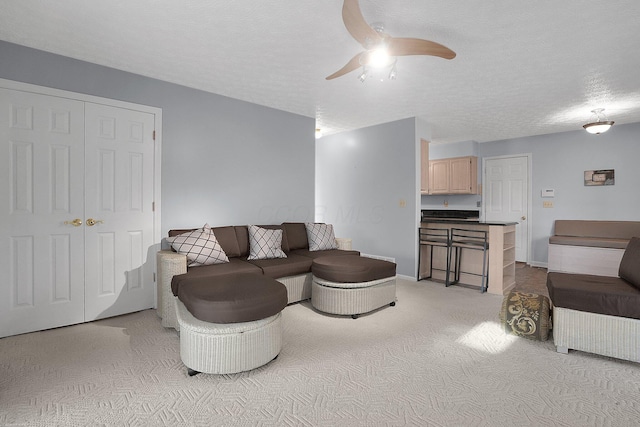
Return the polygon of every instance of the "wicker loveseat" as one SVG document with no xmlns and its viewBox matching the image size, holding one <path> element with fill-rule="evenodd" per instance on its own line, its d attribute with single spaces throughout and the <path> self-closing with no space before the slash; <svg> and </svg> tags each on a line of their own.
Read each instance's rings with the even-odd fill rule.
<svg viewBox="0 0 640 427">
<path fill-rule="evenodd" d="M 632 361 L 640 362 L 640 237 L 632 237 L 629 242 L 619 265 L 617 277 L 612 277 L 584 274 L 549 272 L 547 278 L 547 286 L 553 306 L 553 338 L 558 352 L 567 353 L 569 349 L 578 350 Z"/>
<path fill-rule="evenodd" d="M 555 220 L 554 233 L 549 239 L 548 254 L 548 271 L 588 274 L 607 276 L 616 276 L 618 272 L 618 267 L 626 246 L 632 236 L 640 236 L 640 221 L 613 221 L 591 220 Z"/>
</svg>

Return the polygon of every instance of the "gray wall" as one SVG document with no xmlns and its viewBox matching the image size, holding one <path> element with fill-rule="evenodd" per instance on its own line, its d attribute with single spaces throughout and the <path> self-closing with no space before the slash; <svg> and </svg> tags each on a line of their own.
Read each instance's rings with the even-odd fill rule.
<svg viewBox="0 0 640 427">
<path fill-rule="evenodd" d="M 415 256 L 417 220 L 417 201 L 416 138 L 416 124 L 414 118 L 323 137 L 316 142 L 316 220 L 334 224 L 337 237 L 350 237 L 353 241 L 353 248 L 369 254 L 396 258 L 398 274 L 415 277 Z M 405 206 L 401 208 L 401 201 L 405 201 Z"/>
<path fill-rule="evenodd" d="M 552 233 L 555 219 L 623 220 L 640 221 L 640 123 L 616 125 L 607 133 L 600 135 L 591 135 L 583 130 L 484 143 L 478 145 L 480 158 L 513 154 L 532 153 L 532 201 L 533 205 L 532 232 L 532 263 L 546 266 L 547 260 L 548 238 Z M 584 171 L 595 169 L 615 169 L 615 186 L 590 187 L 584 186 Z M 555 189 L 555 198 L 550 199 L 554 204 L 554 208 L 542 208 L 541 189 Z"/>
<path fill-rule="evenodd" d="M 162 108 L 163 112 L 162 169 L 162 231 L 164 235 L 168 229 L 201 226 L 206 220 L 212 225 L 226 225 L 256 223 L 268 224 L 286 221 L 309 221 L 314 219 L 314 119 L 268 108 L 173 84 L 0 41 L 0 78 L 23 82 Z"/>
</svg>

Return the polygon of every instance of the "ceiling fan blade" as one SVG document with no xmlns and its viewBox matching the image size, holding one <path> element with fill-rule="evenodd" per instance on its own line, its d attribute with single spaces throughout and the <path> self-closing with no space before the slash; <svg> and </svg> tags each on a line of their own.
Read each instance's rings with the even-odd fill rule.
<svg viewBox="0 0 640 427">
<path fill-rule="evenodd" d="M 373 45 L 382 41 L 382 36 L 369 25 L 365 20 L 361 12 L 359 5 L 358 0 L 345 0 L 344 3 L 342 13 L 343 19 L 345 26 L 354 39 L 358 41 L 365 49 L 369 49 Z"/>
<path fill-rule="evenodd" d="M 438 43 L 427 40 L 412 38 L 390 38 L 388 48 L 390 55 L 395 56 L 418 55 L 428 55 L 441 57 L 445 59 L 453 59 L 457 55 L 452 50 Z"/>
<path fill-rule="evenodd" d="M 357 69 L 361 66 L 360 61 L 361 55 L 365 52 L 361 52 L 355 56 L 343 67 L 339 70 L 327 77 L 326 76 L 326 80 L 330 80 L 339 77 Z"/>
</svg>

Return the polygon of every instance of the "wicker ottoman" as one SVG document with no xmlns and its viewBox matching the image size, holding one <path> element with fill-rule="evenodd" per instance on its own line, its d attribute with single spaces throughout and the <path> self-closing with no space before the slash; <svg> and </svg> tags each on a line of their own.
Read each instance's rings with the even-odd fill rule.
<svg viewBox="0 0 640 427">
<path fill-rule="evenodd" d="M 176 314 L 180 329 L 180 354 L 190 376 L 200 373 L 225 374 L 247 371 L 263 365 L 276 358 L 282 348 L 282 334 L 281 311 L 287 304 L 287 292 L 285 286 L 271 278 L 256 274 L 234 274 L 212 278 L 198 278 L 182 283 L 178 291 L 176 306 Z"/>
<path fill-rule="evenodd" d="M 318 258 L 313 261 L 312 268 L 313 276 L 311 301 L 314 308 L 325 313 L 343 315 L 349 315 L 355 319 L 361 314 L 367 313 L 386 305 L 394 306 L 396 297 L 396 263 L 364 257 L 346 256 L 328 256 Z"/>
</svg>

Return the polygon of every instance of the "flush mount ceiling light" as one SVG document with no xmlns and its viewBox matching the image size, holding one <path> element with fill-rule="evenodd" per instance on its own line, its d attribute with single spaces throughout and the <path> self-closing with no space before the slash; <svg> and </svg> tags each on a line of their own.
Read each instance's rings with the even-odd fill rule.
<svg viewBox="0 0 640 427">
<path fill-rule="evenodd" d="M 315 138 L 318 139 L 322 137 L 323 135 L 323 134 L 320 128 L 316 128 L 315 131 Z"/>
<path fill-rule="evenodd" d="M 611 128 L 615 121 L 609 121 L 603 113 L 604 108 L 593 109 L 592 112 L 593 114 L 591 118 L 589 123 L 582 126 L 588 132 L 592 134 L 599 134 L 603 133 L 607 131 Z"/>
</svg>

